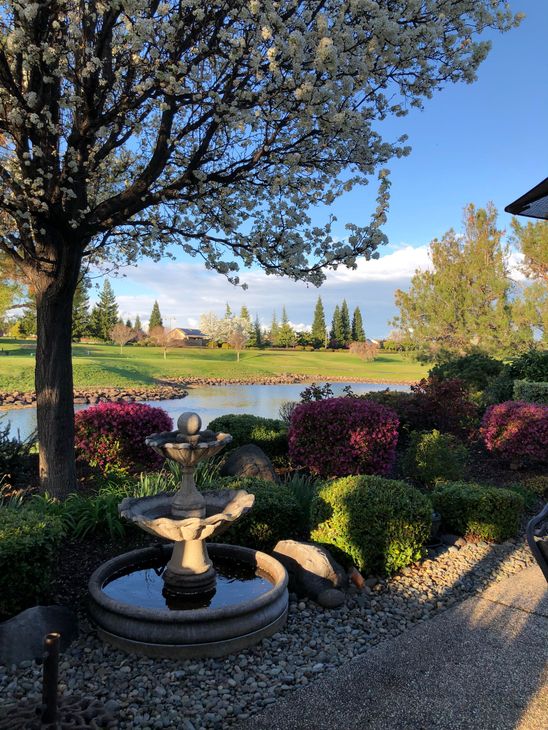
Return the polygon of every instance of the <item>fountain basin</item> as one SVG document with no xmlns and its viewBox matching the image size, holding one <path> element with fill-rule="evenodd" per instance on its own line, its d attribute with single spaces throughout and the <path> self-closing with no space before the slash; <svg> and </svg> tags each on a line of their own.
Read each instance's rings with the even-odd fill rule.
<svg viewBox="0 0 548 730">
<path fill-rule="evenodd" d="M 110 597 L 105 590 L 109 583 L 119 576 L 123 576 L 155 564 L 168 564 L 173 546 L 169 544 L 131 551 L 106 562 L 95 571 L 89 581 L 90 613 L 102 638 L 116 647 L 130 652 L 152 657 L 175 658 L 217 657 L 240 651 L 279 631 L 286 622 L 288 601 L 287 574 L 284 567 L 276 560 L 265 553 L 240 546 L 208 543 L 208 551 L 213 561 L 240 564 L 249 572 L 256 572 L 268 582 L 258 595 L 241 602 L 232 602 L 216 607 L 179 609 L 148 608 Z"/>
</svg>

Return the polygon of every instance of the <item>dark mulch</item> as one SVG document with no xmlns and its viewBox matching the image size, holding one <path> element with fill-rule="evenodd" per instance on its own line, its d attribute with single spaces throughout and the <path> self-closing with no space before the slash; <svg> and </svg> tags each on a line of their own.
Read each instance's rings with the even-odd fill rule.
<svg viewBox="0 0 548 730">
<path fill-rule="evenodd" d="M 51 600 L 56 603 L 69 606 L 78 611 L 85 611 L 87 604 L 87 587 L 90 576 L 102 563 L 125 552 L 138 548 L 156 544 L 157 540 L 152 536 L 140 531 L 132 530 L 125 539 L 111 538 L 102 534 L 93 534 L 79 540 L 65 540 L 60 548 L 56 576 L 51 589 Z"/>
</svg>

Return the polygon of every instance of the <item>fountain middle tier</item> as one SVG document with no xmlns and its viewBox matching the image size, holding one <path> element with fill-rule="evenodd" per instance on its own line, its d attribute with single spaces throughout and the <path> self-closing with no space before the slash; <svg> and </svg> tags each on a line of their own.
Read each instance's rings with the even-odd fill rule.
<svg viewBox="0 0 548 730">
<path fill-rule="evenodd" d="M 142 530 L 174 542 L 171 557 L 163 574 L 166 590 L 178 594 L 210 593 L 215 587 L 215 570 L 209 557 L 205 540 L 224 531 L 234 522 L 250 510 L 254 501 L 254 496 L 242 490 L 220 490 L 205 492 L 201 495 L 204 503 L 204 516 L 179 518 L 172 516 L 172 503 L 175 493 L 167 492 L 144 498 L 125 498 L 119 506 L 120 515 L 139 526 Z"/>
</svg>

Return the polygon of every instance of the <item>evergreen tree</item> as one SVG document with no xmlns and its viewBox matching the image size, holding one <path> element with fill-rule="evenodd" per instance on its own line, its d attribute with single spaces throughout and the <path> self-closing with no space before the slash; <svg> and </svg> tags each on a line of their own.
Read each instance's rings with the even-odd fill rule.
<svg viewBox="0 0 548 730">
<path fill-rule="evenodd" d="M 228 302 L 226 302 L 225 313 L 225 319 L 231 319 L 233 315 L 232 312 L 231 308 Z"/>
<path fill-rule="evenodd" d="M 263 335 L 258 315 L 256 315 L 253 328 L 253 332 L 252 336 L 254 339 L 255 344 L 253 345 L 256 347 L 263 347 L 264 343 L 263 339 Z"/>
<path fill-rule="evenodd" d="M 150 333 L 154 328 L 159 327 L 163 327 L 163 322 L 158 303 L 159 302 L 155 301 L 150 316 L 148 329 Z"/>
<path fill-rule="evenodd" d="M 246 305 L 242 305 L 240 313 L 240 318 L 249 321 L 251 325 L 251 317 L 248 309 Z"/>
<path fill-rule="evenodd" d="M 366 339 L 361 312 L 359 308 L 360 307 L 356 307 L 353 314 L 352 325 L 352 341 L 357 342 L 365 342 Z"/>
<path fill-rule="evenodd" d="M 341 316 L 341 337 L 343 346 L 348 346 L 351 340 L 351 327 L 350 322 L 349 311 L 347 303 L 344 298 L 341 308 L 340 312 Z"/>
<path fill-rule="evenodd" d="M 313 344 L 316 347 L 324 346 L 326 333 L 326 325 L 324 307 L 320 296 L 318 298 L 315 308 L 313 322 L 311 332 L 311 336 Z"/>
<path fill-rule="evenodd" d="M 79 282 L 75 291 L 73 304 L 72 339 L 79 339 L 91 334 L 91 325 L 89 307 L 89 297 L 88 293 L 89 283 L 84 277 Z"/>
<path fill-rule="evenodd" d="M 338 347 L 342 346 L 342 335 L 343 337 L 342 327 L 341 312 L 339 306 L 340 305 L 336 305 L 333 316 L 330 334 L 331 347 Z"/>
<path fill-rule="evenodd" d="M 274 310 L 269 334 L 270 345 L 274 346 L 278 346 L 279 326 L 276 313 Z"/>
<path fill-rule="evenodd" d="M 285 306 L 283 306 L 282 311 L 281 325 L 280 325 L 278 333 L 278 345 L 282 347 L 292 347 L 295 343 L 295 333 L 289 322 Z"/>
<path fill-rule="evenodd" d="M 94 335 L 106 341 L 110 340 L 110 333 L 113 328 L 118 322 L 118 308 L 115 296 L 109 281 L 105 279 L 97 304 L 92 312 L 91 322 Z"/>
<path fill-rule="evenodd" d="M 134 328 L 135 331 L 138 332 L 142 331 L 142 324 L 139 315 L 137 315 L 135 319 Z"/>
<path fill-rule="evenodd" d="M 129 329 L 133 329 L 133 326 L 130 318 L 128 318 L 125 323 L 125 326 L 129 328 Z"/>
<path fill-rule="evenodd" d="M 23 337 L 27 337 L 36 335 L 37 329 L 36 306 L 35 296 L 30 295 L 22 316 L 17 321 L 19 335 Z"/>
<path fill-rule="evenodd" d="M 532 344 L 532 337 L 513 314 L 514 306 L 512 300 L 513 286 L 509 276 L 509 250 L 502 242 L 503 231 L 496 227 L 497 210 L 490 204 L 485 210 L 470 204 L 465 210 L 463 236 L 450 230 L 439 240 L 435 239 L 430 245 L 431 269 L 417 272 L 412 278 L 409 292 L 396 290 L 396 303 L 400 314 L 391 323 L 403 332 L 409 332 L 420 356 L 431 359 L 441 359 L 455 355 L 459 356 L 478 351 L 495 356 L 507 356 Z"/>
</svg>

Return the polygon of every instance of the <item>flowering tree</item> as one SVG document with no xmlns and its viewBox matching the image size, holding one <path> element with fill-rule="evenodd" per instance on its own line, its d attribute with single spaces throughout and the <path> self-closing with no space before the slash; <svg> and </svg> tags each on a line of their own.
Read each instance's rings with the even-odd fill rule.
<svg viewBox="0 0 548 730">
<path fill-rule="evenodd" d="M 473 38 L 486 28 L 510 29 L 516 22 L 503 0 L 381 0 L 235 0 L 231 2 L 192 0 L 0 0 L 0 178 L 0 248 L 16 261 L 37 293 L 37 330 L 36 381 L 41 485 L 58 495 L 74 487 L 72 376 L 70 350 L 72 299 L 83 261 L 107 260 L 111 266 L 143 256 L 160 257 L 167 243 L 179 242 L 188 254 L 201 257 L 207 266 L 237 282 L 238 260 L 274 273 L 321 283 L 325 266 L 354 265 L 358 256 L 371 257 L 385 239 L 380 230 L 386 215 L 388 180 L 381 169 L 377 209 L 368 226 L 350 226 L 348 240 L 333 240 L 330 220 L 323 226 L 311 226 L 307 208 L 332 201 L 354 185 L 363 182 L 392 157 L 407 154 L 403 139 L 393 142 L 383 140 L 378 122 L 389 115 L 401 115 L 447 81 L 472 81 L 489 45 Z"/>
<path fill-rule="evenodd" d="M 214 313 L 210 312 L 203 314 L 200 319 L 200 329 L 209 336 L 212 341 L 228 343 L 237 353 L 237 360 L 239 363 L 240 357 L 240 351 L 244 349 L 251 335 L 253 326 L 249 319 L 244 316 L 236 317 L 228 310 L 223 319 L 219 318 Z"/>
<path fill-rule="evenodd" d="M 126 325 L 122 322 L 119 322 L 111 329 L 110 334 L 112 341 L 120 346 L 120 354 L 123 354 L 123 346 L 132 340 L 134 336 L 134 332 L 132 328 Z"/>
</svg>

